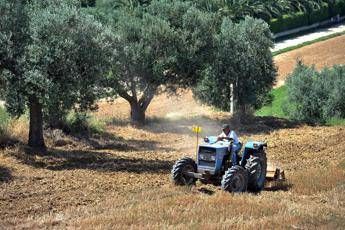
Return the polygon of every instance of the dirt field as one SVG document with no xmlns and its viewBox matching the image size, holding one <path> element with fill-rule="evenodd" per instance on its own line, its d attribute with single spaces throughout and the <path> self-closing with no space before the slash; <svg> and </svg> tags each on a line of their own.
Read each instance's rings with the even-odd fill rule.
<svg viewBox="0 0 345 230">
<path fill-rule="evenodd" d="M 277 86 L 283 85 L 286 78 L 288 74 L 292 72 L 296 64 L 296 60 L 301 59 L 306 65 L 315 65 L 318 70 L 326 66 L 330 67 L 335 64 L 345 64 L 345 35 L 342 36 L 336 37 L 331 39 L 310 45 L 285 53 L 279 55 L 274 58 L 275 62 L 278 67 L 278 73 Z"/>
<path fill-rule="evenodd" d="M 194 156 L 195 138 L 189 129 L 192 124 L 202 124 L 205 129 L 204 135 L 217 133 L 227 114 L 212 112 L 211 108 L 200 109 L 199 105 L 191 99 L 188 92 L 182 99 L 159 97 L 154 101 L 148 114 L 150 123 L 142 129 L 133 129 L 125 119 L 127 106 L 121 99 L 111 106 L 103 102 L 97 115 L 101 119 L 112 115 L 114 119 L 109 120 L 106 134 L 96 136 L 87 140 L 79 140 L 56 132 L 47 137 L 50 148 L 47 155 L 25 154 L 25 148 L 20 145 L 2 150 L 0 156 L 0 228 L 74 228 L 87 229 L 102 228 L 131 228 L 136 229 L 187 228 L 226 229 L 231 227 L 242 228 L 315 228 L 345 228 L 345 127 L 311 127 L 270 118 L 253 120 L 251 124 L 239 127 L 233 125 L 239 132 L 242 140 L 266 140 L 269 144 L 268 155 L 269 159 L 284 168 L 292 186 L 282 188 L 268 188 L 260 194 L 247 194 L 235 195 L 224 193 L 214 186 L 199 184 L 191 189 L 174 187 L 169 180 L 169 172 L 175 160 L 185 155 Z"/>
<path fill-rule="evenodd" d="M 21 144 L 11 147 L 0 149 L 0 229 L 35 229 L 39 228 L 74 229 L 226 229 L 234 228 L 247 229 L 345 229 L 345 127 L 323 127 L 292 123 L 286 120 L 270 118 L 255 118 L 247 124 L 240 126 L 232 121 L 227 120 L 229 114 L 214 111 L 208 107 L 201 106 L 194 101 L 190 92 L 185 92 L 180 98 L 163 95 L 155 98 L 148 111 L 148 123 L 144 128 L 136 129 L 130 126 L 127 119 L 129 108 L 126 102 L 120 99 L 111 104 L 102 102 L 95 116 L 107 122 L 106 133 L 85 139 L 80 139 L 54 131 L 48 132 L 46 138 L 50 150 L 45 155 L 26 153 L 25 145 Z M 204 127 L 203 135 L 217 134 L 223 122 L 229 122 L 238 132 L 242 141 L 250 140 L 263 140 L 268 142 L 268 157 L 271 162 L 285 169 L 290 185 L 283 187 L 269 187 L 259 194 L 230 194 L 220 191 L 218 187 L 198 184 L 191 188 L 180 188 L 171 185 L 169 178 L 171 167 L 176 160 L 185 155 L 194 156 L 196 140 L 190 129 L 192 125 L 198 124 Z M 22 121 L 13 128 L 13 134 L 23 141 L 27 135 L 27 125 Z"/>
</svg>

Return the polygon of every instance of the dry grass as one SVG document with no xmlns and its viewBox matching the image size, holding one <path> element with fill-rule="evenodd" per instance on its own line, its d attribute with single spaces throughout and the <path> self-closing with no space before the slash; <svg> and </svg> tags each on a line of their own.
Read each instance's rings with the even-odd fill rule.
<svg viewBox="0 0 345 230">
<path fill-rule="evenodd" d="M 262 118 L 240 127 L 233 124 L 234 129 L 239 130 L 242 140 L 266 140 L 269 144 L 268 155 L 269 159 L 285 169 L 291 186 L 284 189 L 269 189 L 259 194 L 246 194 L 234 195 L 222 192 L 216 186 L 199 184 L 191 188 L 180 188 L 171 185 L 169 177 L 170 169 L 175 160 L 185 155 L 194 156 L 195 138 L 189 128 L 200 121 L 206 128 L 204 135 L 217 132 L 226 115 L 208 109 L 191 117 L 189 111 L 197 111 L 198 104 L 190 101 L 190 94 L 187 93 L 180 98 L 182 105 L 184 100 L 188 101 L 188 110 L 178 109 L 189 115 L 171 119 L 165 115 L 174 113 L 174 107 L 161 105 L 169 105 L 169 99 L 160 97 L 159 101 L 155 100 L 149 116 L 150 124 L 140 129 L 136 129 L 130 126 L 125 118 L 120 122 L 114 111 L 125 111 L 126 105 L 111 105 L 101 104 L 102 110 L 98 116 L 103 118 L 113 113 L 117 120 L 109 122 L 107 128 L 108 134 L 94 136 L 87 140 L 82 140 L 58 134 L 47 136 L 50 149 L 46 155 L 24 153 L 26 149 L 20 146 L 0 150 L 0 172 L 4 172 L 4 176 L 0 178 L 0 207 L 1 225 L 4 229 L 13 227 L 34 229 L 39 228 L 118 229 L 128 228 L 135 229 L 206 229 L 252 228 L 267 229 L 307 228 L 340 229 L 345 226 L 345 178 L 342 163 L 345 159 L 345 129 L 341 127 L 313 127 L 294 124 L 280 119 Z M 55 146 L 54 136 L 68 141 L 62 146 Z M 155 109 L 159 104 L 160 112 Z"/>
<path fill-rule="evenodd" d="M 228 114 L 217 112 L 194 101 L 190 92 L 183 92 L 180 98 L 163 95 L 155 98 L 148 112 L 149 124 L 139 129 L 131 127 L 127 119 L 129 106 L 125 101 L 118 99 L 112 105 L 101 101 L 100 109 L 95 115 L 98 119 L 107 120 L 106 133 L 92 136 L 88 139 L 80 139 L 52 131 L 45 134 L 49 149 L 46 155 L 26 153 L 25 146 L 19 143 L 14 147 L 0 148 L 0 229 L 35 229 L 42 228 L 71 229 L 228 229 L 345 229 L 345 128 L 340 126 L 336 127 L 314 127 L 291 123 L 283 119 L 257 118 L 246 125 L 239 125 L 227 119 Z M 185 155 L 195 156 L 195 137 L 189 128 L 196 123 L 204 127 L 203 135 L 217 134 L 223 122 L 230 122 L 239 133 L 242 140 L 264 140 L 268 142 L 268 157 L 271 162 L 285 169 L 290 186 L 282 188 L 269 188 L 259 194 L 242 194 L 236 195 L 225 193 L 215 186 L 198 184 L 194 187 L 186 188 L 172 186 L 169 179 L 171 167 L 175 160 Z M 12 134 L 21 141 L 25 141 L 27 134 L 27 122 L 23 121 L 12 125 Z"/>
</svg>

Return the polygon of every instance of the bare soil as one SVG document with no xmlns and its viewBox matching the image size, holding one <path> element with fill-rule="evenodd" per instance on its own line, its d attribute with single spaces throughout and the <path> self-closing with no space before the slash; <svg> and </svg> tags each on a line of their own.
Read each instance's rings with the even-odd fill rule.
<svg viewBox="0 0 345 230">
<path fill-rule="evenodd" d="M 319 69 L 326 67 L 330 67 L 336 64 L 345 64 L 345 35 L 337 37 L 328 40 L 312 44 L 295 50 L 278 55 L 274 59 L 274 60 L 278 68 L 278 75 L 277 82 L 276 86 L 278 87 L 284 84 L 286 77 L 292 72 L 296 65 L 297 60 L 302 60 L 305 64 L 310 65 L 315 65 L 316 68 Z"/>
<path fill-rule="evenodd" d="M 239 126 L 232 121 L 226 120 L 226 113 L 213 112 L 210 108 L 199 111 L 200 106 L 191 99 L 191 95 L 189 91 L 178 98 L 157 97 L 148 113 L 149 123 L 144 127 L 137 129 L 130 126 L 125 118 L 128 105 L 120 100 L 111 105 L 101 102 L 99 111 L 96 115 L 101 118 L 112 116 L 108 122 L 107 133 L 80 140 L 63 134 L 47 136 L 50 149 L 44 154 L 26 153 L 25 145 L 20 144 L 0 151 L 0 228 L 79 228 L 83 229 L 110 228 L 158 229 L 163 228 L 250 228 L 260 226 L 264 228 L 312 228 L 316 226 L 327 228 L 341 228 L 345 226 L 345 173 L 343 165 L 345 161 L 345 127 L 313 127 L 273 118 L 255 118 L 247 124 Z M 203 135 L 217 134 L 223 122 L 230 122 L 239 133 L 243 141 L 250 139 L 268 141 L 268 157 L 271 162 L 285 169 L 290 184 L 285 187 L 270 187 L 259 194 L 247 194 L 235 195 L 224 193 L 216 186 L 199 184 L 191 188 L 180 188 L 171 185 L 169 174 L 174 161 L 185 155 L 194 157 L 196 139 L 190 130 L 191 125 L 199 124 L 205 127 Z M 56 138 L 66 140 L 57 143 Z"/>
<path fill-rule="evenodd" d="M 0 229 L 125 229 L 225 229 L 234 228 L 248 229 L 252 228 L 267 229 L 345 229 L 345 127 L 310 126 L 274 118 L 253 118 L 246 123 L 241 125 L 229 119 L 229 114 L 215 111 L 208 107 L 199 105 L 189 92 L 181 92 L 181 97 L 170 97 L 163 95 L 156 97 L 149 108 L 147 125 L 136 129 L 128 123 L 129 107 L 125 101 L 118 99 L 111 104 L 104 102 L 99 103 L 100 110 L 93 115 L 107 122 L 106 132 L 81 139 L 54 131 L 46 132 L 46 138 L 49 148 L 46 154 L 29 153 L 24 144 L 19 143 L 0 149 Z M 267 154 L 270 162 L 284 169 L 289 182 L 285 187 L 268 187 L 259 194 L 230 194 L 222 192 L 217 186 L 198 184 L 190 188 L 174 187 L 170 181 L 170 170 L 175 161 L 185 155 L 195 157 L 196 137 L 191 131 L 192 125 L 200 124 L 203 128 L 202 136 L 216 134 L 224 122 L 229 123 L 238 133 L 242 141 L 253 140 L 268 141 Z M 27 125 L 23 120 L 12 126 L 14 135 L 23 141 L 27 135 Z M 320 48 L 320 55 L 327 51 Z M 308 54 L 309 47 L 302 48 Z M 292 58 L 285 61 L 294 63 Z"/>
</svg>

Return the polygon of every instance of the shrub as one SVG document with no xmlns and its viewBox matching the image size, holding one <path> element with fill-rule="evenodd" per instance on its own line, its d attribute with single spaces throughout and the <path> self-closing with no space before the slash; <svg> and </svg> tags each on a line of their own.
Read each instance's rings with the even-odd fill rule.
<svg viewBox="0 0 345 230">
<path fill-rule="evenodd" d="M 85 135 L 87 136 L 93 133 L 100 133 L 104 131 L 104 126 L 105 126 L 104 122 L 101 121 L 86 113 L 73 113 L 75 112 L 71 113 L 67 116 L 66 123 L 64 129 L 65 132 L 80 135 Z"/>
<path fill-rule="evenodd" d="M 341 16 L 345 15 L 345 0 L 336 0 L 334 6 L 335 15 L 338 14 L 343 15 Z"/>
<path fill-rule="evenodd" d="M 270 28 L 273 33 L 276 33 L 288 30 L 307 25 L 308 23 L 308 16 L 306 13 L 302 12 L 296 12 L 298 13 L 291 14 L 287 14 L 277 19 L 272 19 L 269 24 L 270 24 Z"/>
<path fill-rule="evenodd" d="M 289 107 L 284 109 L 290 118 L 307 122 L 316 123 L 324 123 L 333 118 L 345 118 L 345 66 L 335 66 L 331 68 L 327 68 L 319 72 L 313 67 L 308 67 L 299 62 L 297 67 L 287 80 Z"/>
<path fill-rule="evenodd" d="M 96 0 L 81 0 L 81 6 L 84 7 L 95 7 L 96 3 Z"/>
<path fill-rule="evenodd" d="M 326 3 L 322 3 L 320 7 L 320 9 L 312 11 L 309 15 L 309 19 L 308 21 L 310 25 L 312 24 L 326 20 L 330 17 L 328 4 Z"/>
<path fill-rule="evenodd" d="M 10 117 L 6 111 L 1 105 L 0 108 L 0 136 L 4 135 L 6 133 L 7 129 L 10 119 Z"/>
</svg>

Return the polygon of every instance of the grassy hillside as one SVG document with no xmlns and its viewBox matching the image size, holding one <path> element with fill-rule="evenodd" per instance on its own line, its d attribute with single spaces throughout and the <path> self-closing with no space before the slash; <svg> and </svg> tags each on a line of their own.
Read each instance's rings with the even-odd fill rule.
<svg viewBox="0 0 345 230">
<path fill-rule="evenodd" d="M 273 99 L 272 103 L 263 107 L 255 112 L 256 117 L 257 116 L 270 116 L 280 118 L 288 118 L 287 114 L 284 113 L 283 108 L 289 106 L 289 104 L 287 92 L 287 88 L 286 86 L 282 86 L 280 87 L 272 90 L 271 93 L 273 95 Z M 334 126 L 341 125 L 345 125 L 345 119 L 335 118 L 331 118 L 333 119 L 329 119 L 326 123 L 326 125 Z"/>
<path fill-rule="evenodd" d="M 255 115 L 260 116 L 272 116 L 282 118 L 287 118 L 286 114 L 284 114 L 282 107 L 284 103 L 287 103 L 287 87 L 285 86 L 283 86 L 272 90 L 271 93 L 273 96 L 273 100 L 271 104 L 263 107 L 257 111 L 256 111 Z"/>
</svg>

